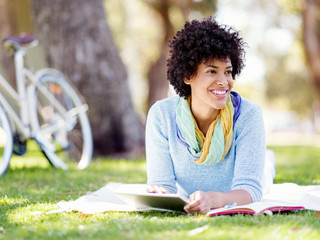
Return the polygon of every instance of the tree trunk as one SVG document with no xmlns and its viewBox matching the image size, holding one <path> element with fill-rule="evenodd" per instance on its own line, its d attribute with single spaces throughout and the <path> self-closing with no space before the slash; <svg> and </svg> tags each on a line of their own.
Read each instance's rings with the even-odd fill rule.
<svg viewBox="0 0 320 240">
<path fill-rule="evenodd" d="M 158 100 L 166 98 L 168 95 L 168 83 L 166 73 L 167 48 L 163 46 L 160 51 L 160 56 L 156 62 L 152 64 L 152 65 L 149 70 L 148 74 L 149 88 L 149 92 L 147 105 L 147 110 L 149 110 L 152 105 Z"/>
<path fill-rule="evenodd" d="M 111 33 L 106 21 L 106 15 L 103 7 L 102 0 L 93 0 L 89 1 L 85 0 L 70 1 L 58 0 L 54 1 L 48 0 L 31 0 L 32 12 L 36 33 L 43 48 L 48 65 L 58 69 L 68 76 L 81 92 L 89 106 L 89 116 L 93 132 L 94 144 L 94 151 L 95 155 L 103 155 L 116 153 L 127 152 L 138 149 L 143 146 L 144 138 L 143 130 L 136 114 L 133 108 L 127 81 L 127 72 L 112 38 Z"/>
<path fill-rule="evenodd" d="M 320 28 L 318 16 L 319 16 L 319 12 L 320 4 L 318 0 L 304 0 L 302 12 L 303 24 L 303 39 L 304 45 L 308 66 L 309 71 L 317 94 L 318 99 L 314 105 L 314 108 L 319 108 L 320 94 L 320 41 L 319 32 Z M 319 133 L 320 131 L 320 114 L 319 116 L 320 109 L 314 109 L 314 121 L 315 131 Z"/>
<path fill-rule="evenodd" d="M 158 59 L 151 66 L 148 73 L 149 87 L 148 106 L 148 110 L 156 101 L 167 97 L 169 84 L 167 80 L 166 69 L 166 61 L 168 54 L 168 41 L 170 37 L 174 34 L 174 30 L 169 18 L 168 11 L 169 13 L 170 3 L 166 0 L 156 2 L 150 4 L 159 14 L 161 18 L 163 27 L 163 37 L 162 42 L 160 48 L 160 54 Z"/>
<path fill-rule="evenodd" d="M 11 0 L 0 0 L 0 40 L 2 43 L 2 39 L 7 36 L 15 34 L 15 21 L 13 17 L 13 8 Z M 1 44 L 0 49 L 0 57 L 3 69 L 6 76 L 7 81 L 10 82 L 11 85 L 15 87 L 15 70 L 14 65 L 13 56 L 9 56 L 4 50 L 3 46 Z"/>
<path fill-rule="evenodd" d="M 303 23 L 303 38 L 305 50 L 306 55 L 310 74 L 319 99 L 320 101 L 320 46 L 319 29 L 320 29 L 318 17 L 319 13 L 320 4 L 318 0 L 304 0 L 303 11 L 302 9 Z"/>
<path fill-rule="evenodd" d="M 166 61 L 168 53 L 168 40 L 173 36 L 175 31 L 172 23 L 169 16 L 170 8 L 175 8 L 180 10 L 185 20 L 187 20 L 191 10 L 196 10 L 196 11 L 210 15 L 216 11 L 217 0 L 204 0 L 200 1 L 188 0 L 180 1 L 182 0 L 143 0 L 148 4 L 160 15 L 162 21 L 163 27 L 163 33 L 159 33 L 163 35 L 163 40 L 160 47 L 160 54 L 158 60 L 153 64 L 151 66 L 148 73 L 149 87 L 148 105 L 148 109 L 151 107 L 153 103 L 160 99 L 167 97 L 168 89 L 169 84 L 167 80 L 166 69 Z"/>
</svg>

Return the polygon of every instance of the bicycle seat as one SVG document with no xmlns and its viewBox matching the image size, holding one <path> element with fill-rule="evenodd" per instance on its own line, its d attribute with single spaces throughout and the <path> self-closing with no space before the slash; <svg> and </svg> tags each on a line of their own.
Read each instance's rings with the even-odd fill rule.
<svg viewBox="0 0 320 240">
<path fill-rule="evenodd" d="M 32 35 L 24 35 L 16 37 L 14 36 L 9 36 L 3 39 L 2 41 L 4 46 L 6 50 L 10 53 L 13 51 L 15 52 L 19 50 L 21 48 L 27 48 L 36 46 L 38 44 L 38 40 Z"/>
</svg>

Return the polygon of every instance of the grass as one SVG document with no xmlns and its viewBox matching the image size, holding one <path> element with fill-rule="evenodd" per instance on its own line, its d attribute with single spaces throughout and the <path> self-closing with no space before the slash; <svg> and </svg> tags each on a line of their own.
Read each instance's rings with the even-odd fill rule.
<svg viewBox="0 0 320 240">
<path fill-rule="evenodd" d="M 46 215 L 31 215 L 35 211 L 47 211 L 55 209 L 58 201 L 76 199 L 89 191 L 94 191 L 100 188 L 110 181 L 116 181 L 130 183 L 142 183 L 146 181 L 145 159 L 138 159 L 130 161 L 99 158 L 94 160 L 92 164 L 84 171 L 73 169 L 67 171 L 51 168 L 37 148 L 31 148 L 24 157 L 14 157 L 11 162 L 10 171 L 0 178 L 0 239 L 155 239 L 274 239 L 320 239 L 320 219 L 316 212 L 310 211 L 303 211 L 293 214 L 285 214 L 270 216 L 248 216 L 240 215 L 230 216 L 208 217 L 201 215 L 191 215 L 180 213 L 162 213 L 158 212 L 138 213 L 124 213 L 112 212 L 87 216 L 72 212 Z M 312 147 L 293 146 L 295 147 L 269 147 L 276 152 L 277 167 L 276 183 L 295 182 L 303 185 L 320 183 L 320 149 Z"/>
</svg>

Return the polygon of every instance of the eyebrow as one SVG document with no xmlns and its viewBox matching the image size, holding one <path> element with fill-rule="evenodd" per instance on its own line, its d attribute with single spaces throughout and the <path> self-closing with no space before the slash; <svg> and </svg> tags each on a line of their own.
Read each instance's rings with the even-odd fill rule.
<svg viewBox="0 0 320 240">
<path fill-rule="evenodd" d="M 218 67 L 213 65 L 207 65 L 206 68 L 211 67 L 217 69 L 218 69 Z M 225 68 L 229 69 L 227 68 L 232 68 L 232 66 L 229 66 Z"/>
</svg>

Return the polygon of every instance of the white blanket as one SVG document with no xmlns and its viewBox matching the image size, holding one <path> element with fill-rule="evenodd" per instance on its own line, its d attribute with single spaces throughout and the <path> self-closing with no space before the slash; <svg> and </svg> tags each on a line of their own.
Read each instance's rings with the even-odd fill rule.
<svg viewBox="0 0 320 240">
<path fill-rule="evenodd" d="M 320 211 L 320 185 L 312 185 L 302 186 L 292 183 L 284 183 L 282 184 L 273 184 L 270 189 L 270 191 L 264 194 L 261 201 L 283 201 L 281 202 L 291 203 L 303 206 L 307 209 L 312 210 Z"/>
<path fill-rule="evenodd" d="M 146 184 L 132 184 L 110 183 L 95 192 L 83 196 L 74 201 L 64 202 L 59 202 L 57 205 L 59 209 L 58 211 L 78 211 L 82 213 L 88 214 L 101 213 L 109 211 L 123 211 L 127 212 L 132 211 L 149 211 L 151 208 L 138 209 L 125 203 L 115 195 L 111 189 L 118 189 L 124 187 L 128 187 L 133 191 L 145 191 Z M 292 203 L 298 205 L 303 206 L 307 209 L 320 211 L 320 185 L 314 185 L 302 186 L 292 183 L 284 183 L 282 184 L 273 184 L 270 188 L 268 192 L 263 195 L 262 201 L 281 201 L 285 203 Z"/>
</svg>

